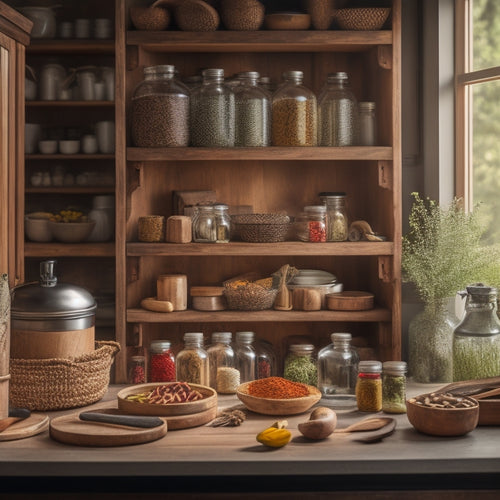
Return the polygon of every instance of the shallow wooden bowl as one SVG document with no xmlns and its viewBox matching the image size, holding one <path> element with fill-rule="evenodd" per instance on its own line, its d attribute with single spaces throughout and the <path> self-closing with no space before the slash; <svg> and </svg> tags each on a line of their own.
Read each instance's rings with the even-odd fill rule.
<svg viewBox="0 0 500 500">
<path fill-rule="evenodd" d="M 265 15 L 265 27 L 269 30 L 308 30 L 311 24 L 311 16 L 308 14 L 289 12 L 282 12 Z"/>
<path fill-rule="evenodd" d="M 123 411 L 130 414 L 141 415 L 168 416 L 195 414 L 217 406 L 217 394 L 215 390 L 206 386 L 195 384 L 189 384 L 191 388 L 199 391 L 204 397 L 200 400 L 191 402 L 164 404 L 150 404 L 127 400 L 127 396 L 152 391 L 156 386 L 172 384 L 168 382 L 164 384 L 158 383 L 150 383 L 131 386 L 121 390 L 117 393 L 118 403 L 118 408 Z"/>
<path fill-rule="evenodd" d="M 460 436 L 472 431 L 478 425 L 479 415 L 479 404 L 470 408 L 438 408 L 428 407 L 408 401 L 406 402 L 408 419 L 415 429 L 423 433 L 436 436 Z"/>
<path fill-rule="evenodd" d="M 248 394 L 248 385 L 252 382 L 248 382 L 240 385 L 237 390 L 237 396 L 249 410 L 258 413 L 268 415 L 291 415 L 303 413 L 309 409 L 321 399 L 321 393 L 315 386 L 308 386 L 309 390 L 309 395 L 297 398 L 283 399 L 276 399 L 256 397 Z"/>
</svg>

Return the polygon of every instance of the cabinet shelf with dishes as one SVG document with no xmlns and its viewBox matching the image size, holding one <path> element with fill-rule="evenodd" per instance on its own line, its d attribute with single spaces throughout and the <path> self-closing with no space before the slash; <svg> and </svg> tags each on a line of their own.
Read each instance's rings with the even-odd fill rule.
<svg viewBox="0 0 500 500">
<path fill-rule="evenodd" d="M 116 98 L 121 124 L 117 137 L 117 162 L 123 166 L 117 180 L 120 212 L 117 216 L 117 310 L 126 311 L 118 320 L 117 337 L 122 345 L 133 346 L 139 337 L 146 347 L 151 340 L 167 336 L 179 347 L 185 331 L 203 331 L 208 339 L 213 331 L 253 330 L 259 337 L 271 342 L 282 360 L 288 336 L 303 336 L 319 347 L 328 344 L 330 332 L 348 331 L 371 347 L 381 361 L 401 357 L 400 320 L 401 199 L 400 80 L 400 0 L 392 0 L 391 29 L 369 32 L 329 31 L 244 31 L 184 32 L 180 31 L 146 32 L 132 30 L 128 10 L 132 1 L 117 2 L 117 61 L 123 84 Z M 378 146 L 353 147 L 171 148 L 142 148 L 133 146 L 126 123 L 130 124 L 129 110 L 133 93 L 143 78 L 143 67 L 167 64 L 175 66 L 181 77 L 198 74 L 201 67 L 223 68 L 226 76 L 250 70 L 270 77 L 273 82 L 279 82 L 283 72 L 290 69 L 303 71 L 305 85 L 318 95 L 329 73 L 342 70 L 349 74 L 352 90 L 359 100 L 377 102 Z M 318 201 L 318 194 L 323 191 L 343 191 L 348 194 L 349 219 L 365 219 L 387 240 L 380 242 L 307 243 L 290 241 L 269 244 L 234 241 L 225 244 L 175 243 L 144 243 L 137 240 L 138 217 L 150 214 L 168 216 L 176 214 L 171 202 L 174 191 L 211 190 L 216 192 L 217 200 L 232 205 L 251 205 L 255 213 L 280 212 L 296 215 L 304 206 Z M 154 313 L 140 308 L 141 299 L 156 295 L 156 279 L 161 274 L 186 274 L 189 286 L 220 286 L 227 279 L 256 270 L 267 276 L 280 269 L 284 263 L 302 269 L 323 269 L 333 273 L 346 290 L 366 290 L 375 294 L 375 308 L 363 311 L 273 311 L 200 311 L 192 309 L 170 313 Z M 126 372 L 125 355 L 117 358 L 117 379 L 124 381 Z"/>
</svg>

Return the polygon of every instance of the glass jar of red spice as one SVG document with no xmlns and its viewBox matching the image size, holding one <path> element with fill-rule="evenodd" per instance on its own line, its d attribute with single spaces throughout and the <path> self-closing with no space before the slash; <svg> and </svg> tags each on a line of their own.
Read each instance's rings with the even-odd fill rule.
<svg viewBox="0 0 500 500">
<path fill-rule="evenodd" d="M 176 380 L 176 371 L 174 355 L 171 350 L 171 342 L 167 340 L 157 340 L 152 342 L 151 341 L 149 352 L 149 376 L 148 378 L 149 382 L 170 382 Z"/>
<path fill-rule="evenodd" d="M 355 392 L 358 409 L 359 411 L 370 412 L 378 412 L 382 410 L 382 381 L 381 377 L 382 367 L 382 363 L 378 361 L 360 361 L 358 367 L 358 375 Z"/>
<path fill-rule="evenodd" d="M 127 382 L 130 384 L 141 384 L 146 382 L 146 369 L 145 356 L 141 355 L 134 355 L 129 358 L 127 370 Z"/>
<path fill-rule="evenodd" d="M 322 205 L 313 205 L 304 207 L 304 210 L 296 217 L 294 226 L 295 228 L 297 238 L 301 241 L 308 242 L 326 242 L 327 231 L 326 210 L 326 206 Z"/>
<path fill-rule="evenodd" d="M 274 349 L 271 343 L 262 339 L 258 339 L 255 343 L 256 356 L 257 356 L 256 378 L 259 379 L 265 378 L 277 375 L 276 364 L 277 366 L 276 355 Z"/>
</svg>

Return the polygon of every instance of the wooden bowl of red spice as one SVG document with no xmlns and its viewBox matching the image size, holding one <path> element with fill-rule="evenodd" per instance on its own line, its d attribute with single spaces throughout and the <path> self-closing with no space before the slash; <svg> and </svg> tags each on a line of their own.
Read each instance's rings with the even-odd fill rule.
<svg viewBox="0 0 500 500">
<path fill-rule="evenodd" d="M 118 408 L 126 413 L 139 415 L 169 416 L 194 414 L 208 410 L 217 406 L 217 394 L 215 390 L 207 386 L 183 382 L 167 382 L 162 384 L 158 383 L 151 383 L 136 385 L 125 388 L 118 392 L 117 396 L 118 400 Z M 171 398 L 170 395 L 178 390 L 180 402 L 175 398 Z M 187 398 L 197 397 L 193 400 L 188 399 L 184 400 L 186 396 Z"/>
<path fill-rule="evenodd" d="M 319 401 L 321 397 L 321 393 L 316 387 L 302 383 L 294 382 L 288 380 L 280 377 L 268 377 L 242 384 L 238 387 L 237 396 L 244 404 L 248 409 L 257 413 L 269 415 L 291 415 L 303 413 L 310 409 L 313 405 Z"/>
</svg>

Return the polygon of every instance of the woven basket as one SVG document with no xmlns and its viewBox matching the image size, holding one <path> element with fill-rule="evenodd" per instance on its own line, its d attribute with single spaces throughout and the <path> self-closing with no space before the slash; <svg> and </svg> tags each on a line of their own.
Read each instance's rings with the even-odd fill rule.
<svg viewBox="0 0 500 500">
<path fill-rule="evenodd" d="M 218 12 L 209 4 L 201 0 L 184 0 L 175 7 L 175 17 L 178 28 L 183 31 L 204 32 L 215 31 L 218 27 L 220 23 L 220 18 Z"/>
<path fill-rule="evenodd" d="M 347 8 L 343 9 L 339 9 L 335 15 L 335 19 L 340 28 L 344 30 L 359 31 L 369 31 L 381 29 L 388 18 L 391 11 L 391 8 Z"/>
<path fill-rule="evenodd" d="M 97 402 L 104 396 L 107 391 L 110 379 L 110 369 L 115 356 L 120 350 L 120 345 L 112 341 L 97 341 L 96 350 L 92 352 L 73 359 L 10 359 L 10 366 L 11 377 L 10 386 L 10 405 L 17 407 L 21 407 L 40 411 L 65 409 L 84 406 Z"/>
<path fill-rule="evenodd" d="M 256 243 L 272 243 L 285 241 L 286 236 L 290 228 L 290 218 L 286 215 L 282 214 L 265 213 L 261 214 L 243 214 L 236 216 L 234 220 L 240 237 L 242 241 Z"/>
<path fill-rule="evenodd" d="M 262 25 L 264 21 L 264 16 L 265 10 L 264 5 L 257 0 L 222 0 L 220 12 L 223 23 L 227 30 L 246 31 L 258 30 Z"/>
<path fill-rule="evenodd" d="M 230 310 L 242 310 L 246 311 L 270 309 L 273 306 L 278 290 L 277 288 L 267 288 L 251 283 L 235 287 L 226 282 L 224 285 L 224 292 L 223 292 Z"/>
</svg>

